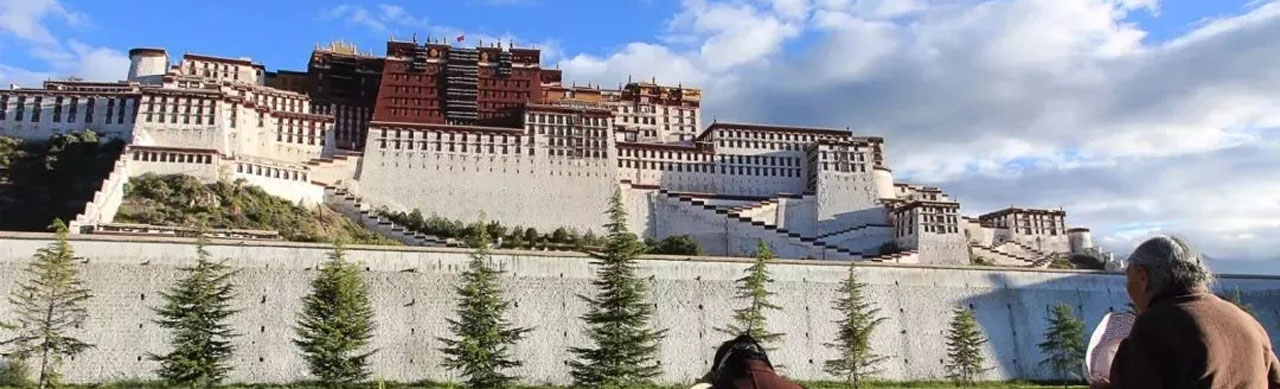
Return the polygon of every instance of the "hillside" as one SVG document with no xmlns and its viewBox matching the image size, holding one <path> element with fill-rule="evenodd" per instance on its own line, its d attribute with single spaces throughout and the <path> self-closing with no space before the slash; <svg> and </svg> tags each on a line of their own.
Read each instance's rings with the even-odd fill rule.
<svg viewBox="0 0 1280 389">
<path fill-rule="evenodd" d="M 0 230 L 33 231 L 45 231 L 54 219 L 70 220 L 80 213 L 111 170 L 113 164 L 123 150 L 123 143 L 116 141 L 101 143 L 93 131 L 63 135 L 56 135 L 43 142 L 24 142 L 14 138 L 0 137 Z"/>
<path fill-rule="evenodd" d="M 351 244 L 372 244 L 395 245 L 399 244 L 359 225 L 325 207 L 305 208 L 266 193 L 258 187 L 235 182 L 222 182 L 203 184 L 193 177 L 181 175 L 161 176 L 148 174 L 131 179 L 125 189 L 125 201 L 113 222 L 120 223 L 136 223 L 178 226 L 197 226 L 203 221 L 210 228 L 277 230 L 286 240 L 308 242 L 332 242 L 338 240 Z"/>
</svg>

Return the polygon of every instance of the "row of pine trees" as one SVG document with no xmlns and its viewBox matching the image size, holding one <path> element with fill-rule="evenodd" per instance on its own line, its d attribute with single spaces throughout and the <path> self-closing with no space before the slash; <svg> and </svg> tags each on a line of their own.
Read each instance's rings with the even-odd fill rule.
<svg viewBox="0 0 1280 389">
<path fill-rule="evenodd" d="M 619 192 L 610 201 L 604 247 L 595 256 L 594 295 L 582 296 L 590 309 L 582 316 L 591 345 L 569 349 L 575 358 L 568 362 L 575 385 L 585 387 L 629 387 L 650 384 L 661 372 L 656 353 L 666 331 L 652 326 L 655 305 L 650 301 L 648 287 L 638 275 L 636 259 L 644 250 L 642 242 L 629 231 Z M 154 308 L 159 326 L 171 332 L 169 353 L 149 355 L 158 364 L 157 375 L 172 386 L 211 387 L 225 380 L 232 368 L 228 361 L 235 352 L 232 339 L 239 335 L 227 323 L 238 311 L 233 307 L 235 271 L 223 260 L 212 259 L 202 236 L 197 244 L 197 262 L 181 269 L 182 277 L 162 294 L 163 304 Z M 93 296 L 80 277 L 78 263 L 68 243 L 66 226 L 56 221 L 57 240 L 37 252 L 26 271 L 29 278 L 13 292 L 10 300 L 17 308 L 17 322 L 4 325 L 19 335 L 1 342 L 16 365 L 38 365 L 36 384 L 43 389 L 57 384 L 59 363 L 94 346 L 70 335 L 88 319 L 83 303 Z M 346 259 L 340 243 L 322 264 L 297 317 L 295 342 L 316 381 L 334 386 L 366 381 L 370 376 L 368 358 L 378 351 L 368 347 L 376 326 L 368 289 L 358 265 Z M 531 329 L 515 326 L 506 316 L 512 305 L 498 283 L 503 273 L 491 264 L 488 233 L 482 228 L 469 240 L 474 252 L 454 291 L 458 296 L 455 315 L 447 321 L 453 337 L 442 339 L 443 367 L 460 374 L 468 388 L 506 388 L 519 380 L 510 371 L 522 364 L 512 356 L 512 349 Z M 837 352 L 837 358 L 825 362 L 825 370 L 855 386 L 882 372 L 877 366 L 889 357 L 874 353 L 870 336 L 885 319 L 868 299 L 852 265 L 833 305 L 840 315 L 837 331 L 826 345 Z M 770 348 L 785 343 L 784 334 L 767 332 L 766 311 L 782 309 L 771 301 L 769 265 L 774 258 L 769 246 L 760 240 L 754 262 L 737 282 L 741 307 L 733 311 L 732 322 L 716 329 L 730 336 L 748 333 Z M 958 382 L 973 382 L 985 369 L 981 349 L 985 341 L 971 309 L 956 309 L 947 338 L 947 376 Z M 1044 362 L 1062 377 L 1076 376 L 1084 354 L 1082 325 L 1065 304 L 1057 306 L 1050 319 L 1052 326 L 1042 347 L 1048 357 Z"/>
</svg>

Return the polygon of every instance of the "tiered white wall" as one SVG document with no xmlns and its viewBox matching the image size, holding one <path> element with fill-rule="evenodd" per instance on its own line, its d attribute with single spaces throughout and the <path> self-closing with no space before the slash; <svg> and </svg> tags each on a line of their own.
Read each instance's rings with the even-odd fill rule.
<svg viewBox="0 0 1280 389">
<path fill-rule="evenodd" d="M 870 300 L 887 319 L 872 335 L 873 350 L 886 356 L 882 378 L 896 380 L 942 379 L 947 319 L 955 306 L 972 307 L 988 342 L 982 350 L 991 368 L 982 379 L 1044 379 L 1050 374 L 1038 363 L 1043 357 L 1037 346 L 1046 330 L 1048 309 L 1061 302 L 1074 307 L 1091 329 L 1106 312 L 1125 310 L 1126 299 L 1123 275 L 1080 271 L 1020 271 L 1004 269 L 870 265 L 857 268 Z M 153 308 L 161 303 L 160 293 L 179 276 L 176 267 L 193 263 L 194 248 L 190 239 L 74 236 L 71 245 L 85 261 L 83 275 L 95 296 L 86 302 L 91 319 L 74 335 L 97 346 L 63 365 L 67 382 L 83 383 L 134 378 L 153 379 L 156 364 L 145 355 L 167 351 L 165 331 L 155 326 Z M 387 381 L 457 380 L 457 376 L 441 369 L 440 337 L 449 336 L 446 320 L 454 308 L 453 286 L 469 258 L 465 251 L 448 249 L 351 247 L 347 257 L 364 265 L 378 325 L 371 346 L 380 350 L 371 357 L 373 376 Z M 208 246 L 214 258 L 226 258 L 239 270 L 231 327 L 243 336 L 235 338 L 230 381 L 275 383 L 308 380 L 304 361 L 291 341 L 299 302 L 329 248 L 317 244 L 223 241 Z M 580 318 L 587 308 L 579 295 L 591 295 L 592 259 L 579 254 L 498 251 L 494 264 L 506 271 L 501 283 L 514 303 L 510 315 L 514 323 L 534 330 L 513 348 L 514 355 L 527 363 L 514 371 L 528 383 L 569 383 L 567 347 L 588 345 Z M 687 384 L 710 368 L 713 347 L 727 338 L 713 329 L 725 325 L 741 302 L 734 299 L 734 280 L 742 275 L 749 262 L 726 258 L 651 258 L 638 262 L 638 273 L 650 288 L 656 307 L 655 324 L 669 331 L 660 346 L 663 383 Z M 838 315 L 831 307 L 848 269 L 844 264 L 810 261 L 780 261 L 771 267 L 773 299 L 783 310 L 768 312 L 768 330 L 786 334 L 770 356 L 790 377 L 801 380 L 831 379 L 820 367 L 836 353 L 824 346 L 835 334 Z M 1280 278 L 1221 276 L 1220 288 L 1240 292 L 1275 340 L 1280 333 Z M 36 250 L 51 242 L 48 234 L 0 233 L 0 294 L 9 294 L 23 274 L 19 270 Z M 12 304 L 0 301 L 0 317 L 11 316 Z"/>
<path fill-rule="evenodd" d="M 651 169 L 642 169 L 622 167 L 617 168 L 619 179 L 630 180 L 639 184 L 660 185 L 665 189 L 676 191 L 711 193 L 727 195 L 758 196 L 771 196 L 781 193 L 802 193 L 805 187 L 805 179 L 803 175 L 797 177 L 732 174 L 719 174 L 720 165 L 715 164 L 715 173 L 666 171 Z M 704 164 L 713 164 L 713 162 L 700 162 Z M 754 167 L 754 165 L 741 165 Z M 678 162 L 674 159 L 669 161 Z"/>
<path fill-rule="evenodd" d="M 1068 236 L 1065 232 L 1059 231 L 1058 235 L 1038 234 L 1040 235 L 1011 234 L 1011 240 L 1018 242 L 1037 250 L 1044 252 L 1050 252 L 1065 253 L 1069 252 Z"/>
<path fill-rule="evenodd" d="M 874 253 L 879 253 L 879 248 L 885 243 L 893 240 L 893 231 L 892 227 L 884 226 L 867 226 L 819 238 L 824 242 L 843 248 L 857 252 L 865 253 L 869 254 Z"/>
<path fill-rule="evenodd" d="M 883 206 L 878 203 L 878 197 L 871 173 L 851 173 L 819 172 L 817 188 L 817 231 L 818 235 L 840 231 L 853 227 L 869 224 L 887 224 L 887 217 L 882 210 Z"/>
<path fill-rule="evenodd" d="M 188 162 L 150 161 L 144 159 L 134 160 L 130 160 L 131 167 L 129 170 L 129 176 L 134 177 L 149 173 L 159 175 L 170 175 L 179 174 L 191 176 L 200 180 L 205 183 L 216 182 L 220 177 L 220 172 L 219 167 L 222 162 L 220 158 L 214 157 L 212 163 Z M 132 158 L 132 151 L 129 158 Z"/>
<path fill-rule="evenodd" d="M 369 150 L 365 153 L 360 183 L 361 193 L 372 204 L 405 211 L 418 208 L 426 215 L 437 214 L 451 219 L 474 220 L 484 211 L 492 219 L 507 225 L 520 225 L 548 231 L 560 227 L 571 227 L 579 230 L 598 229 L 606 222 L 604 211 L 617 185 L 610 159 L 578 159 L 538 156 L 455 154 L 421 151 Z"/>
<path fill-rule="evenodd" d="M 650 219 L 656 221 L 650 228 L 657 239 L 680 235 L 688 235 L 698 242 L 703 251 L 709 255 L 754 256 L 759 240 L 764 240 L 778 257 L 803 259 L 808 258 L 824 260 L 852 260 L 851 256 L 828 249 L 824 249 L 777 232 L 695 205 L 687 203 L 660 193 L 655 192 L 648 195 L 652 208 Z"/>
<path fill-rule="evenodd" d="M 917 250 L 923 263 L 947 265 L 960 265 L 969 264 L 971 260 L 968 255 L 968 242 L 962 233 L 939 234 L 926 232 L 918 235 L 918 243 Z"/>
<path fill-rule="evenodd" d="M 126 106 L 125 118 L 121 124 L 118 117 L 118 110 L 112 113 L 112 120 L 108 123 L 106 119 L 107 96 L 79 95 L 76 110 L 76 119 L 73 123 L 67 120 L 71 110 L 70 99 L 73 95 L 63 94 L 62 120 L 54 122 L 54 107 L 57 95 L 53 93 L 42 95 L 40 120 L 36 122 L 31 121 L 35 94 L 24 93 L 26 100 L 23 120 L 16 120 L 17 94 L 9 94 L 7 115 L 5 119 L 0 121 L 0 136 L 14 137 L 28 141 L 46 141 L 51 135 L 93 130 L 101 139 L 118 139 L 129 142 L 132 138 L 136 108 L 132 100 L 138 95 L 110 95 L 115 98 L 124 97 Z M 84 119 L 87 112 L 88 97 L 96 97 L 95 108 L 92 122 L 86 123 Z M 7 94 L 2 89 L 0 94 Z"/>
<path fill-rule="evenodd" d="M 781 199 L 779 211 L 780 225 L 790 231 L 796 232 L 806 236 L 817 236 L 817 195 L 805 195 L 801 198 L 792 198 L 786 197 Z"/>
<path fill-rule="evenodd" d="M 276 178 L 244 173 L 235 173 L 233 180 L 244 179 L 248 184 L 257 186 L 272 195 L 283 198 L 295 204 L 314 206 L 322 204 L 324 195 L 324 187 L 305 181 Z"/>
<path fill-rule="evenodd" d="M 217 126 L 199 126 L 191 125 L 180 127 L 173 127 L 145 126 L 140 124 L 135 132 L 135 144 L 146 146 L 155 146 L 188 148 L 211 149 L 228 154 L 239 152 L 243 150 L 233 150 L 225 145 L 224 132 Z"/>
<path fill-rule="evenodd" d="M 975 246 L 970 247 L 972 254 L 986 259 L 991 261 L 995 264 L 1000 266 L 1025 267 L 1032 265 L 1034 258 L 1020 257 L 984 246 Z"/>
<path fill-rule="evenodd" d="M 79 231 L 83 228 L 111 222 L 118 211 L 124 199 L 124 188 L 130 176 L 131 161 L 127 152 L 123 152 L 113 164 L 113 169 L 100 185 L 99 189 L 95 192 L 92 199 L 84 205 L 84 210 L 73 219 L 68 226 L 71 231 Z"/>
<path fill-rule="evenodd" d="M 969 219 L 961 219 L 961 226 L 967 234 L 970 241 L 980 245 L 989 247 L 994 244 L 995 236 L 995 229 L 982 227 L 978 221 Z"/>
</svg>

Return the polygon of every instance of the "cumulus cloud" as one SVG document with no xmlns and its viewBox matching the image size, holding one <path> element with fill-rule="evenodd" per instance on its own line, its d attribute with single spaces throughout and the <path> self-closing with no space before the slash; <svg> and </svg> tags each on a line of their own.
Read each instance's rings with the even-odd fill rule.
<svg viewBox="0 0 1280 389">
<path fill-rule="evenodd" d="M 698 48 L 700 64 L 712 71 L 723 71 L 741 65 L 763 60 L 780 49 L 784 42 L 799 35 L 801 31 L 801 25 L 793 20 L 808 11 L 804 1 L 775 0 L 770 8 L 769 4 L 708 2 L 704 0 L 685 0 L 682 12 L 675 16 L 669 24 L 671 35 L 702 42 Z M 782 11 L 777 13 L 769 11 Z"/>
<path fill-rule="evenodd" d="M 324 21 L 330 21 L 334 20 L 341 21 L 350 26 L 366 28 L 374 32 L 383 33 L 403 27 L 415 28 L 428 26 L 426 20 L 412 15 L 401 6 L 388 4 L 379 4 L 372 10 L 362 5 L 354 4 L 341 4 L 321 11 L 318 19 Z"/>
<path fill-rule="evenodd" d="M 122 79 L 127 72 L 129 61 L 124 53 L 110 48 L 92 46 L 76 40 L 62 40 L 49 30 L 48 23 L 53 22 L 62 23 L 73 28 L 83 28 L 89 25 L 89 17 L 54 0 L 0 1 L 0 37 L 10 38 L 26 49 L 27 55 L 45 64 L 45 69 L 36 70 L 0 63 L 0 83 L 32 86 L 51 78 L 77 77 L 97 81 L 112 81 Z"/>
<path fill-rule="evenodd" d="M 380 37 L 391 34 L 398 39 L 406 40 L 415 35 L 424 42 L 428 39 L 443 40 L 452 44 L 455 37 L 464 36 L 467 43 L 481 45 L 506 44 L 517 42 L 524 46 L 534 46 L 543 50 L 543 60 L 552 62 L 560 59 L 561 54 L 558 42 L 554 40 L 546 40 L 533 43 L 524 41 L 512 33 L 493 34 L 466 30 L 450 26 L 433 24 L 425 17 L 414 16 L 412 12 L 399 5 L 379 4 L 371 8 L 358 4 L 342 4 L 322 10 L 314 20 L 321 22 L 339 22 L 351 27 L 363 29 Z M 504 6 L 527 5 L 529 1 L 519 0 L 485 0 L 477 3 L 486 6 Z"/>
<path fill-rule="evenodd" d="M 604 56 L 578 55 L 560 63 L 568 79 L 618 78 L 653 65 L 704 87 L 704 115 L 737 120 L 842 127 L 887 137 L 890 163 L 900 180 L 939 185 L 961 199 L 966 213 L 975 214 L 1010 205 L 1066 207 L 1071 224 L 1090 226 L 1107 247 L 1123 252 L 1151 233 L 1168 232 L 1190 235 L 1218 259 L 1280 260 L 1280 248 L 1267 238 L 1280 230 L 1279 176 L 1272 172 L 1280 161 L 1275 145 L 1280 126 L 1280 40 L 1280 2 L 1266 1 L 1241 9 L 1239 15 L 1207 20 L 1168 42 L 1144 43 L 1145 30 L 1129 21 L 1135 12 L 1158 13 L 1157 0 L 1015 0 L 959 2 L 916 0 L 820 0 L 812 1 L 686 1 L 658 43 L 632 43 Z"/>
<path fill-rule="evenodd" d="M 21 1 L 8 1 L 0 2 L 0 30 L 24 40 L 47 44 L 56 43 L 56 39 L 42 21 L 47 18 L 54 18 L 72 25 L 81 25 L 88 19 L 82 14 L 69 10 L 54 0 L 23 0 Z"/>
<path fill-rule="evenodd" d="M 54 73 L 33 71 L 7 65 L 0 64 L 0 88 L 7 88 L 11 85 L 27 86 L 28 85 L 36 85 L 43 81 L 53 77 Z"/>
<path fill-rule="evenodd" d="M 641 80 L 656 79 L 666 83 L 700 84 L 708 80 L 706 74 L 690 59 L 683 55 L 673 52 L 664 46 L 645 43 L 631 43 L 609 57 L 603 58 L 581 54 L 559 61 L 559 67 L 574 80 L 597 84 L 609 85 L 629 79 Z"/>
</svg>

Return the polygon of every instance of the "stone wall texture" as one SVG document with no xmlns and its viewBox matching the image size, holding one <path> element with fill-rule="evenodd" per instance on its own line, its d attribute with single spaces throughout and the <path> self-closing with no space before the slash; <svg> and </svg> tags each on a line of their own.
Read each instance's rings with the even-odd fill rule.
<svg viewBox="0 0 1280 389">
<path fill-rule="evenodd" d="M 1045 330 L 1047 309 L 1062 301 L 1078 309 L 1091 329 L 1106 312 L 1127 309 L 1122 275 L 1096 272 L 1015 270 L 983 268 L 867 265 L 856 268 L 885 321 L 872 337 L 875 351 L 892 357 L 882 365 L 884 378 L 898 380 L 943 378 L 944 332 L 953 306 L 972 306 L 989 341 L 984 350 L 990 368 L 984 379 L 1046 378 L 1037 344 Z M 84 262 L 84 274 L 96 297 L 88 302 L 91 318 L 77 336 L 98 346 L 68 362 L 63 369 L 69 382 L 94 382 L 135 378 L 150 379 L 157 364 L 146 359 L 147 353 L 166 352 L 166 332 L 156 326 L 152 309 L 161 303 L 160 293 L 179 276 L 177 267 L 194 262 L 194 247 L 190 239 L 74 236 L 72 245 Z M 466 250 L 356 246 L 350 249 L 350 258 L 364 264 L 379 325 L 372 346 L 379 350 L 371 359 L 375 378 L 395 381 L 458 379 L 441 367 L 440 337 L 448 335 L 445 319 L 451 315 L 455 298 L 451 289 L 468 259 Z M 240 269 L 233 325 L 238 332 L 232 382 L 288 382 L 308 379 L 304 363 L 291 341 L 300 300 L 329 249 L 325 245 L 276 242 L 214 241 L 209 251 Z M 514 322 L 534 329 L 515 349 L 515 355 L 527 363 L 516 371 L 527 383 L 568 383 L 567 347 L 586 345 L 580 318 L 587 306 L 578 296 L 592 293 L 593 267 L 590 258 L 578 253 L 497 252 L 494 263 L 507 272 L 502 283 L 515 303 L 511 314 Z M 749 263 L 731 258 L 646 257 L 638 268 L 652 290 L 657 326 L 669 330 L 661 346 L 662 383 L 687 383 L 709 368 L 714 346 L 730 337 L 715 330 L 727 323 L 735 306 L 733 282 Z M 831 378 L 821 371 L 822 362 L 835 354 L 823 344 L 833 340 L 837 315 L 831 308 L 838 282 L 847 275 L 847 263 L 780 261 L 771 268 L 776 301 L 784 310 L 769 313 L 769 330 L 787 334 L 770 357 L 792 378 L 807 380 Z M 1218 287 L 1241 293 L 1272 335 L 1280 329 L 1280 279 L 1223 275 Z M 23 268 L 36 249 L 52 241 L 49 234 L 0 233 L 0 292 L 7 296 L 21 278 Z M 0 301 L 0 317 L 10 317 L 13 306 Z"/>
</svg>

